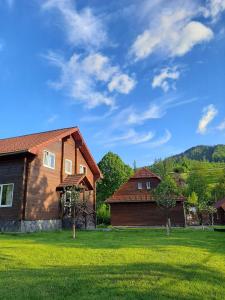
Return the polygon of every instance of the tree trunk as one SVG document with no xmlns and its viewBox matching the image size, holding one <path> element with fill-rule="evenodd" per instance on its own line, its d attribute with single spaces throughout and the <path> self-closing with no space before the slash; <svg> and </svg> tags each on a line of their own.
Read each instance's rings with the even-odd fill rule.
<svg viewBox="0 0 225 300">
<path fill-rule="evenodd" d="M 171 235 L 170 234 L 170 228 L 167 220 L 166 228 L 167 236 Z"/>
<path fill-rule="evenodd" d="M 214 226 L 214 213 L 212 213 L 211 216 L 211 225 Z"/>
<path fill-rule="evenodd" d="M 75 210 L 75 206 L 74 204 L 73 211 L 73 239 L 76 239 L 76 219 Z"/>
<path fill-rule="evenodd" d="M 172 219 L 168 218 L 168 224 L 170 231 L 171 229 L 171 220 Z"/>
</svg>

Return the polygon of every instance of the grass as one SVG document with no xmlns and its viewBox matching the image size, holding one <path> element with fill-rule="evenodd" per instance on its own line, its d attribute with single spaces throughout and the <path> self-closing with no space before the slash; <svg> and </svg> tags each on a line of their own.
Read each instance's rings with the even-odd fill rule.
<svg viewBox="0 0 225 300">
<path fill-rule="evenodd" d="M 225 299 L 225 233 L 209 231 L 182 229 L 174 229 L 170 237 L 165 236 L 164 230 L 138 229 L 111 231 L 78 232 L 77 240 L 73 241 L 71 237 L 71 233 L 67 231 L 51 233 L 17 234 L 0 234 L 0 299 L 77 299 L 82 300 L 93 299 L 115 300 L 130 299 L 134 300 L 145 299 L 177 299 L 181 300 L 202 299 Z"/>
</svg>

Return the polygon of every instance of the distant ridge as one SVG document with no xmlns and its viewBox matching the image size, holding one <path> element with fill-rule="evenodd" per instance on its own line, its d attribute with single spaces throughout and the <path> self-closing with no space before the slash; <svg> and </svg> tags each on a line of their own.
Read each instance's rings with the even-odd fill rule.
<svg viewBox="0 0 225 300">
<path fill-rule="evenodd" d="M 201 145 L 193 147 L 189 149 L 184 152 L 167 158 L 168 159 L 173 159 L 178 160 L 182 158 L 187 158 L 193 160 L 203 161 L 216 162 L 225 162 L 225 145 L 221 144 L 217 144 L 219 145 L 211 146 L 207 146 Z"/>
</svg>

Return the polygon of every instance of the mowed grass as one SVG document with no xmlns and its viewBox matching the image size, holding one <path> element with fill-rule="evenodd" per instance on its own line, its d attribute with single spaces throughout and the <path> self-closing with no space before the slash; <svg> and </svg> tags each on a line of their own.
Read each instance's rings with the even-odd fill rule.
<svg viewBox="0 0 225 300">
<path fill-rule="evenodd" d="M 165 236 L 165 230 L 137 229 L 104 232 L 95 231 L 91 232 L 79 231 L 75 241 L 71 239 L 71 233 L 67 231 L 50 233 L 18 234 L 19 235 L 0 234 L 0 299 L 96 299 L 101 300 L 118 299 L 188 299 L 225 299 L 225 233 L 219 232 L 183 229 L 174 229 L 170 237 Z"/>
</svg>

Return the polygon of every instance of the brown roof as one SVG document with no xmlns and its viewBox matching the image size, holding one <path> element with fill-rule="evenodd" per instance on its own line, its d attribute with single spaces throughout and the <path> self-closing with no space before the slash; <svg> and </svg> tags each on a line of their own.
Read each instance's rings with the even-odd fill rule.
<svg viewBox="0 0 225 300">
<path fill-rule="evenodd" d="M 68 187 L 80 185 L 83 180 L 89 187 L 89 188 L 93 189 L 93 188 L 90 182 L 86 176 L 85 174 L 76 174 L 74 175 L 68 175 L 64 180 L 58 187 L 58 189 L 66 187 Z"/>
<path fill-rule="evenodd" d="M 156 201 L 153 196 L 154 195 L 151 195 L 150 191 L 146 189 L 140 190 L 135 190 L 132 188 L 134 185 L 134 180 L 132 179 L 140 179 L 157 178 L 157 182 L 160 182 L 161 179 L 147 168 L 141 168 L 125 183 L 108 199 L 107 198 L 106 203 L 110 203 L 139 202 L 152 202 Z M 177 201 L 184 201 L 184 197 L 179 197 L 178 196 Z"/>
<path fill-rule="evenodd" d="M 76 141 L 80 143 L 80 150 L 86 159 L 89 166 L 93 172 L 98 177 L 102 177 L 101 172 L 96 163 L 81 134 L 77 127 L 69 127 L 71 128 L 66 128 L 43 132 L 26 135 L 4 139 L 0 139 L 0 156 L 7 155 L 17 154 L 23 152 L 28 152 L 36 155 L 39 148 L 46 145 L 50 143 L 61 139 L 67 136 L 72 135 Z"/>
<path fill-rule="evenodd" d="M 45 143 L 61 137 L 65 135 L 65 133 L 67 134 L 71 131 L 77 130 L 76 126 L 71 128 L 67 128 L 55 130 L 44 132 L 37 133 L 26 135 L 15 137 L 3 139 L 0 139 L 0 154 L 14 153 L 21 152 L 35 152 L 35 147 L 40 146 Z"/>
<path fill-rule="evenodd" d="M 217 208 L 223 208 L 225 211 L 225 198 L 215 203 L 215 208 L 219 209 Z"/>
<path fill-rule="evenodd" d="M 149 169 L 147 167 L 143 167 L 143 168 L 137 170 L 133 176 L 130 178 L 150 178 L 154 177 L 160 179 L 160 177 L 155 174 Z"/>
</svg>

